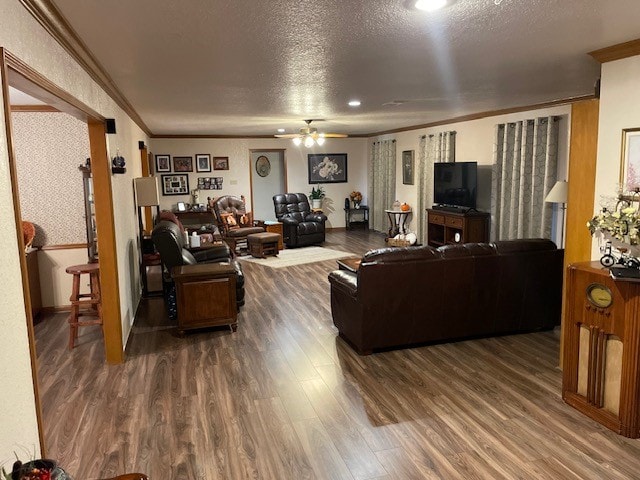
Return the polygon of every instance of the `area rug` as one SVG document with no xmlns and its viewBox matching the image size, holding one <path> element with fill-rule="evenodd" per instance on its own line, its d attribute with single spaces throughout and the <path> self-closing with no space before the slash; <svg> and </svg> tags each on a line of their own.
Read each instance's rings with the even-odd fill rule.
<svg viewBox="0 0 640 480">
<path fill-rule="evenodd" d="M 255 258 L 250 256 L 238 257 L 240 261 L 253 263 L 277 269 L 299 265 L 348 257 L 354 255 L 347 252 L 320 247 L 311 247 L 288 249 L 280 251 L 277 257 L 268 257 L 264 259 Z"/>
</svg>

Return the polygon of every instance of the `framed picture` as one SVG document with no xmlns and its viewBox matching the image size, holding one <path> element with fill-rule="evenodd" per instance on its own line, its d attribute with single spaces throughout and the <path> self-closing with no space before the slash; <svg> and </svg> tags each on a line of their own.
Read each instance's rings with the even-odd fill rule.
<svg viewBox="0 0 640 480">
<path fill-rule="evenodd" d="M 403 184 L 408 185 L 414 185 L 414 150 L 407 151 L 403 151 L 402 154 L 403 181 Z"/>
<path fill-rule="evenodd" d="M 620 182 L 622 189 L 626 192 L 631 192 L 640 187 L 640 128 L 631 128 L 629 129 L 624 129 L 622 133 L 622 153 L 620 173 Z"/>
<path fill-rule="evenodd" d="M 171 172 L 170 155 L 164 154 L 155 155 L 155 162 L 156 172 Z"/>
<path fill-rule="evenodd" d="M 308 164 L 309 184 L 328 183 L 343 183 L 347 182 L 347 153 L 341 153 L 339 154 L 308 154 Z"/>
<path fill-rule="evenodd" d="M 211 154 L 196 154 L 196 172 L 211 172 L 212 169 L 211 164 Z"/>
<path fill-rule="evenodd" d="M 188 156 L 182 157 L 177 157 L 173 156 L 173 168 L 174 172 L 193 172 L 193 157 Z"/>
<path fill-rule="evenodd" d="M 187 174 L 174 174 L 170 175 L 161 175 L 161 179 L 163 195 L 185 195 L 189 194 L 189 179 Z"/>
<path fill-rule="evenodd" d="M 229 158 L 227 157 L 215 157 L 213 158 L 214 170 L 229 170 Z"/>
</svg>

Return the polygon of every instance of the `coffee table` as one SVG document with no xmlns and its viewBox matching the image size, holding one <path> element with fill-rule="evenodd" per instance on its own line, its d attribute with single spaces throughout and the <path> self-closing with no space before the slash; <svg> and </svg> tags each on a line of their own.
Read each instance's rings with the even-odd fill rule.
<svg viewBox="0 0 640 480">
<path fill-rule="evenodd" d="M 338 266 L 340 270 L 345 270 L 357 273 L 358 270 L 361 263 L 361 257 L 350 257 L 337 260 Z"/>
</svg>

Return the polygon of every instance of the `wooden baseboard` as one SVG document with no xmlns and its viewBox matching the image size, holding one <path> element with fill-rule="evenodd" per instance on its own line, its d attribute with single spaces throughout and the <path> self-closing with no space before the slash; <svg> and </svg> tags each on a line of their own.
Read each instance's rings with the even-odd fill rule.
<svg viewBox="0 0 640 480">
<path fill-rule="evenodd" d="M 54 314 L 56 313 L 63 312 L 67 312 L 71 310 L 71 305 L 65 305 L 63 306 L 54 306 L 42 307 L 40 310 L 40 315 Z"/>
</svg>

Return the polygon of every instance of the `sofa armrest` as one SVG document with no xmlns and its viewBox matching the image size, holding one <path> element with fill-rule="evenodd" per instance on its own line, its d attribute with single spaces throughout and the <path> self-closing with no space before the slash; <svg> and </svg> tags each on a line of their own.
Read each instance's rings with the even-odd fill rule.
<svg viewBox="0 0 640 480">
<path fill-rule="evenodd" d="M 345 270 L 337 270 L 330 273 L 328 278 L 332 287 L 355 299 L 357 298 L 358 281 L 356 273 Z"/>
<path fill-rule="evenodd" d="M 284 225 L 294 225 L 294 226 L 299 224 L 298 220 L 297 220 L 294 218 L 286 216 L 283 216 L 281 220 Z"/>
<path fill-rule="evenodd" d="M 199 263 L 206 263 L 218 261 L 228 261 L 231 256 L 230 248 L 226 245 L 220 245 L 208 248 L 190 251 L 195 259 Z"/>
<path fill-rule="evenodd" d="M 305 221 L 317 222 L 318 223 L 323 223 L 327 221 L 327 216 L 322 213 L 312 213 L 308 215 L 307 215 L 305 219 Z"/>
</svg>

